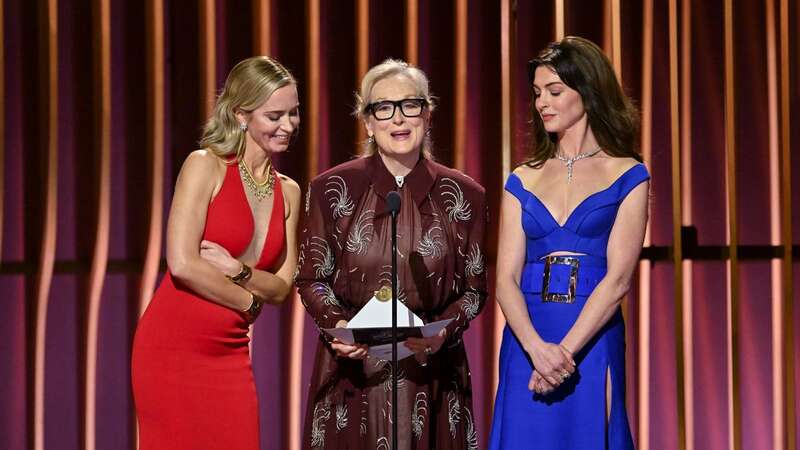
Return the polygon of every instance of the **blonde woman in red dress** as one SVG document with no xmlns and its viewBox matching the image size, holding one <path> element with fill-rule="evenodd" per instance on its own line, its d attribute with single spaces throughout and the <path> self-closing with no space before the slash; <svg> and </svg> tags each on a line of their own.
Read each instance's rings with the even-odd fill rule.
<svg viewBox="0 0 800 450">
<path fill-rule="evenodd" d="M 252 57 L 234 66 L 203 133 L 202 148 L 188 155 L 177 181 L 167 226 L 167 273 L 138 325 L 133 347 L 132 378 L 141 450 L 178 449 L 258 450 L 259 446 L 258 406 L 248 346 L 248 329 L 264 305 L 280 304 L 289 294 L 296 265 L 296 231 L 301 193 L 296 182 L 277 172 L 272 165 L 272 155 L 286 150 L 299 126 L 299 105 L 295 79 L 280 63 L 268 57 Z"/>
</svg>

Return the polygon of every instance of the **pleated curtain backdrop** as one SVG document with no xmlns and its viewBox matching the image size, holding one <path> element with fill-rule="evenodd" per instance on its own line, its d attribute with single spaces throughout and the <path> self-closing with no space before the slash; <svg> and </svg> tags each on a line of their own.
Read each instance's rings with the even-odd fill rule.
<svg viewBox="0 0 800 450">
<path fill-rule="evenodd" d="M 496 261 L 497 215 L 504 179 L 529 151 L 530 94 L 525 63 L 549 42 L 565 35 L 581 35 L 603 46 L 642 114 L 642 152 L 652 175 L 650 227 L 633 289 L 623 304 L 627 325 L 628 410 L 638 450 L 797 449 L 798 293 L 793 281 L 800 278 L 797 243 L 800 239 L 800 77 L 799 6 L 795 0 L 372 0 L 197 0 L 3 0 L 0 7 L 0 297 L 0 449 L 136 449 L 136 425 L 130 389 L 130 348 L 136 324 L 164 270 L 164 228 L 176 175 L 185 156 L 197 147 L 200 131 L 226 75 L 238 60 L 265 53 L 283 62 L 299 80 L 302 132 L 290 152 L 276 157 L 276 166 L 304 186 L 319 172 L 352 158 L 366 135 L 350 114 L 358 81 L 368 68 L 388 57 L 407 59 L 427 72 L 439 104 L 432 121 L 436 160 L 466 172 L 486 187 L 490 208 L 489 263 Z M 266 308 L 253 330 L 252 357 L 260 399 L 262 449 L 298 449 L 317 331 L 296 297 L 279 307 Z M 497 372 L 497 351 L 504 320 L 493 300 L 465 334 L 474 386 L 475 416 L 482 449 L 488 436 Z"/>
</svg>

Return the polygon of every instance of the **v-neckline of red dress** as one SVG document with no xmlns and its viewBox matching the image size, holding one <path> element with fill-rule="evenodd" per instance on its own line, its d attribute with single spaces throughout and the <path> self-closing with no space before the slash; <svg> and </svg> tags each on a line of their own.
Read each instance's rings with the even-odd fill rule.
<svg viewBox="0 0 800 450">
<path fill-rule="evenodd" d="M 284 213 L 284 204 L 280 179 L 276 171 L 275 175 L 274 189 L 272 194 L 273 198 L 273 204 L 270 213 L 270 218 L 267 223 L 267 229 L 257 262 L 255 267 L 262 268 L 266 259 L 269 239 L 272 234 L 279 231 L 278 229 L 277 218 L 283 219 Z M 247 198 L 244 184 L 239 173 L 238 164 L 232 165 L 228 170 L 232 170 L 238 182 L 237 184 L 240 196 L 249 213 L 248 220 L 250 230 L 250 237 L 248 241 L 248 245 L 241 251 L 244 252 L 256 233 L 254 215 Z M 241 255 L 234 256 L 238 259 Z"/>
</svg>

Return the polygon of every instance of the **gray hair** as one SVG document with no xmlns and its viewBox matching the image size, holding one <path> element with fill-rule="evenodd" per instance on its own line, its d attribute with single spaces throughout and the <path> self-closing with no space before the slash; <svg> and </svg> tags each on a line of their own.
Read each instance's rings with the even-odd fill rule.
<svg viewBox="0 0 800 450">
<path fill-rule="evenodd" d="M 435 108 L 434 97 L 430 94 L 428 78 L 422 70 L 404 61 L 390 58 L 371 68 L 364 76 L 361 82 L 360 90 L 355 95 L 356 104 L 353 114 L 366 122 L 370 113 L 366 110 L 372 102 L 372 90 L 377 82 L 395 75 L 402 75 L 408 78 L 416 87 L 416 94 L 428 102 L 428 110 L 432 112 Z M 432 140 L 426 131 L 422 146 L 422 154 L 426 158 L 431 160 Z M 365 141 L 361 156 L 368 156 L 374 154 L 378 149 L 376 142 Z"/>
</svg>

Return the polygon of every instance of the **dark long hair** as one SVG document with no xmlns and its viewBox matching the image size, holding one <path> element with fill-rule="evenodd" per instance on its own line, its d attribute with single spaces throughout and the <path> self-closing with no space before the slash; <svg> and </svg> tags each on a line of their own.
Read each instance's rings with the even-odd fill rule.
<svg viewBox="0 0 800 450">
<path fill-rule="evenodd" d="M 616 157 L 630 157 L 642 162 L 638 146 L 640 120 L 636 109 L 629 98 L 625 95 L 609 60 L 600 48 L 589 40 L 569 35 L 560 41 L 551 43 L 535 58 L 529 62 L 529 84 L 532 88 L 535 71 L 540 66 L 551 68 L 565 84 L 579 93 L 588 117 L 588 123 L 601 148 L 610 155 Z M 558 136 L 554 133 L 548 133 L 532 101 L 533 146 L 532 156 L 525 164 L 537 168 L 542 166 L 546 160 L 554 157 L 558 148 Z"/>
</svg>

